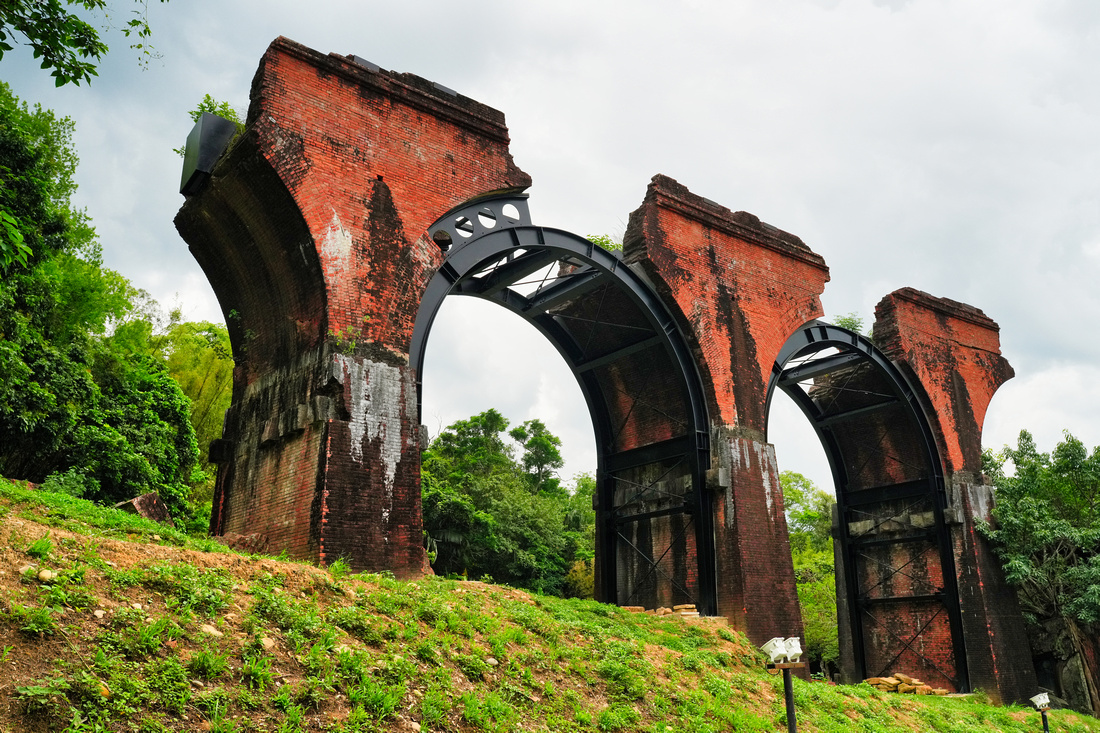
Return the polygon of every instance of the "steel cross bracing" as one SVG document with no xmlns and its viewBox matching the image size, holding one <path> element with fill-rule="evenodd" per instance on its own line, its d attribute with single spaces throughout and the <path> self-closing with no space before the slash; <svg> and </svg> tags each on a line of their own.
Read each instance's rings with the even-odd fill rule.
<svg viewBox="0 0 1100 733">
<path fill-rule="evenodd" d="M 525 195 L 510 195 L 466 203 L 441 218 L 428 231 L 447 256 L 425 290 L 414 328 L 409 357 L 416 373 L 419 406 L 426 340 L 436 313 L 446 295 L 467 295 L 492 301 L 521 316 L 549 339 L 574 373 L 592 415 L 597 447 L 597 520 L 601 526 L 598 576 L 603 599 L 625 605 L 641 601 L 643 589 L 662 581 L 681 602 L 694 602 L 704 616 L 717 612 L 712 507 L 703 480 L 710 461 L 709 424 L 699 373 L 683 334 L 661 300 L 621 257 L 569 232 L 532 225 Z M 670 567 L 669 556 L 676 542 L 684 542 L 689 531 L 694 542 L 696 566 L 690 580 L 681 568 Z M 658 522 L 673 523 L 667 546 L 640 547 L 633 533 L 646 533 Z M 635 434 L 637 422 L 660 421 L 669 437 L 650 442 Z M 641 569 L 622 578 L 619 569 L 635 566 Z"/>
<path fill-rule="evenodd" d="M 773 366 L 767 397 L 769 404 L 777 387 L 789 395 L 810 420 L 827 454 L 836 489 L 839 523 L 835 530 L 848 599 L 849 617 L 837 621 L 849 625 L 855 659 L 862 677 L 888 674 L 903 655 L 911 654 L 961 692 L 969 689 L 957 578 L 945 513 L 947 502 L 942 466 L 932 430 L 911 384 L 900 370 L 866 338 L 854 332 L 816 320 L 803 326 L 786 342 Z M 952 643 L 952 668 L 919 652 L 913 645 L 932 623 L 946 616 Z M 919 608 L 929 608 L 930 616 L 906 635 L 891 630 L 890 615 L 904 603 L 915 616 Z M 870 634 L 893 639 L 893 649 L 868 649 Z M 935 586 L 925 573 L 906 572 L 908 567 L 927 560 Z M 908 549 L 908 561 L 894 560 L 902 549 Z M 897 585 L 904 590 L 886 595 L 884 589 Z"/>
</svg>

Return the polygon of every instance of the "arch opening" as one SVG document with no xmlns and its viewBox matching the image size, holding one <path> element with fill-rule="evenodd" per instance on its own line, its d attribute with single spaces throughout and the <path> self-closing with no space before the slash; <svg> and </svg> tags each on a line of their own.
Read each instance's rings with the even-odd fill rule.
<svg viewBox="0 0 1100 733">
<path fill-rule="evenodd" d="M 966 692 L 969 688 L 957 579 L 949 526 L 950 520 L 942 463 L 935 437 L 913 384 L 872 342 L 855 332 L 815 320 L 798 329 L 783 346 L 773 365 L 767 396 L 769 422 L 776 388 L 791 398 L 812 426 L 827 456 L 837 501 L 833 521 L 841 657 L 848 677 L 868 678 L 905 670 L 933 685 Z"/>
<path fill-rule="evenodd" d="M 595 441 L 590 422 L 570 418 L 586 411 L 587 405 L 572 375 L 555 349 L 536 331 L 512 313 L 476 298 L 447 297 L 439 310 L 426 346 L 422 393 L 423 421 L 432 439 L 454 422 L 493 408 L 516 423 L 537 417 L 562 441 L 561 451 L 565 465 L 559 473 L 564 486 L 577 473 L 595 474 Z"/>
<path fill-rule="evenodd" d="M 601 601 L 649 607 L 693 602 L 703 615 L 717 612 L 711 501 L 703 482 L 709 463 L 709 426 L 699 375 L 682 333 L 656 294 L 619 256 L 569 232 L 532 226 L 525 196 L 502 196 L 467 203 L 444 216 L 428 230 L 434 242 L 450 242 L 445 259 L 426 288 L 415 323 L 409 358 L 416 375 L 419 415 L 423 410 L 423 368 L 427 337 L 444 298 L 454 294 L 486 299 L 525 319 L 553 345 L 575 377 L 591 417 L 596 446 L 596 594 Z"/>
</svg>

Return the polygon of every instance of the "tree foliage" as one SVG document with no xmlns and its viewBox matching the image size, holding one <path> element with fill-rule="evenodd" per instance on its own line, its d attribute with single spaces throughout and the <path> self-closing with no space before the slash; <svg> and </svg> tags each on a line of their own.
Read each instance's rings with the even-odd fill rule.
<svg viewBox="0 0 1100 733">
<path fill-rule="evenodd" d="M 25 268 L 10 266 L 0 282 L 0 475 L 39 482 L 54 474 L 80 473 L 86 498 L 114 503 L 156 490 L 176 516 L 185 514 L 197 456 L 195 433 L 189 420 L 191 403 L 170 375 L 151 338 L 153 329 L 143 324 L 142 304 L 149 299 L 119 274 L 102 267 L 94 234 L 84 215 L 70 206 L 76 157 L 71 146 L 72 123 L 49 112 L 19 104 L 7 86 L 0 83 L 0 169 L 4 178 L 0 198 L 19 226 L 23 241 L 30 246 Z"/>
<path fill-rule="evenodd" d="M 1064 620 L 1077 653 L 1085 654 L 1083 625 L 1100 623 L 1100 449 L 1087 450 L 1082 442 L 1067 432 L 1051 454 L 1039 452 L 1030 433 L 1021 430 L 1016 447 L 1006 447 L 1000 456 L 987 451 L 983 455 L 983 470 L 993 478 L 996 502 L 992 511 L 994 523 L 980 527 L 1001 559 L 1008 582 L 1017 587 L 1021 607 L 1032 622 L 1055 618 Z M 1086 680 L 1095 711 L 1100 713 L 1100 696 L 1097 683 L 1085 664 Z M 1007 461 L 1015 467 L 1013 476 L 1004 471 Z"/>
<path fill-rule="evenodd" d="M 1089 452 L 1079 440 L 1067 432 L 1052 454 L 1039 453 L 1029 432 L 1021 431 L 1015 448 L 1006 447 L 1000 457 L 986 451 L 984 469 L 992 476 L 996 490 L 996 504 L 993 510 L 994 524 L 983 529 L 1003 561 L 1007 580 L 1021 589 L 1020 597 L 1026 611 L 1038 616 L 1063 616 L 1085 623 L 1100 623 L 1100 448 Z M 1004 470 L 1005 461 L 1011 461 L 1015 468 L 1015 474 L 1009 477 Z"/>
<path fill-rule="evenodd" d="M 780 476 L 789 533 L 797 589 L 805 633 L 805 650 L 809 659 L 823 665 L 836 665 L 839 659 L 839 650 L 836 605 L 835 564 L 831 531 L 831 506 L 834 502 L 834 498 L 799 472 L 783 471 Z"/>
<path fill-rule="evenodd" d="M 218 100 L 207 93 L 192 111 L 188 113 L 193 122 L 197 123 L 204 113 L 210 113 L 235 123 L 236 130 L 233 140 L 246 130 L 246 125 L 234 107 L 227 102 Z M 186 144 L 172 150 L 183 158 L 186 153 Z"/>
<path fill-rule="evenodd" d="M 422 455 L 422 504 L 425 530 L 436 573 L 476 577 L 491 576 L 495 581 L 555 594 L 585 593 L 584 571 L 575 568 L 579 561 L 590 573 L 595 521 L 590 499 L 595 482 L 589 477 L 578 477 L 573 494 L 560 489 L 554 471 L 561 465 L 560 442 L 539 420 L 529 420 L 508 433 L 509 421 L 493 408 L 466 420 L 457 421 L 442 432 Z M 517 445 L 505 440 L 509 434 Z"/>
<path fill-rule="evenodd" d="M 81 15 L 97 17 L 107 24 L 113 22 L 113 13 L 105 0 L 4 0 L 0 5 L 0 58 L 12 49 L 17 36 L 21 36 L 31 48 L 36 59 L 41 59 L 41 68 L 50 71 L 58 87 L 70 82 L 77 85 L 98 75 L 97 66 L 109 49 L 100 36 L 99 30 Z M 143 62 L 155 54 L 149 42 L 151 30 L 148 20 L 148 0 L 134 0 L 134 9 L 120 27 L 125 37 L 132 39 L 131 48 L 138 51 Z"/>
</svg>

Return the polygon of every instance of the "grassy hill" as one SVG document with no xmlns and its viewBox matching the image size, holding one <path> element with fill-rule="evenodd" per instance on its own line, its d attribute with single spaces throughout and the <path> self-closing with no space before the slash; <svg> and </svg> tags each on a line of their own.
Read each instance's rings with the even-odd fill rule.
<svg viewBox="0 0 1100 733">
<path fill-rule="evenodd" d="M 786 730 L 780 677 L 769 676 L 752 644 L 719 621 L 650 616 L 592 602 L 537 596 L 503 586 L 429 578 L 403 583 L 381 575 L 351 575 L 340 562 L 326 570 L 274 558 L 236 554 L 209 540 L 196 540 L 142 519 L 65 496 L 36 492 L 0 480 L 0 731 L 264 731 L 287 733 L 298 731 L 769 731 Z M 794 681 L 800 731 L 1041 731 L 1039 714 L 1023 708 L 988 706 L 980 698 L 930 698 L 883 694 L 866 685 L 842 686 Z M 1100 731 L 1100 721 L 1061 711 L 1052 713 L 1052 731 Z"/>
</svg>

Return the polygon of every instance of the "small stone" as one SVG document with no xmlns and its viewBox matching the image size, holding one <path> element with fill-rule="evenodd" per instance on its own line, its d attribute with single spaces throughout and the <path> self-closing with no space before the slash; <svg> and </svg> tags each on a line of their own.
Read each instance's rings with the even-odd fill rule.
<svg viewBox="0 0 1100 733">
<path fill-rule="evenodd" d="M 52 580 L 58 576 L 53 571 L 46 569 L 42 569 L 38 574 L 38 579 L 42 582 L 48 582 Z"/>
<path fill-rule="evenodd" d="M 145 623 L 150 624 L 152 624 L 154 621 L 153 617 L 149 616 L 145 618 Z"/>
<path fill-rule="evenodd" d="M 260 640 L 261 644 L 265 650 L 270 651 L 275 645 L 275 641 L 269 637 L 264 636 Z"/>
<path fill-rule="evenodd" d="M 115 568 L 113 567 L 117 567 L 117 563 L 110 561 L 105 561 L 105 564 L 110 567 Z"/>
<path fill-rule="evenodd" d="M 21 567 L 17 571 L 21 574 L 25 574 L 30 571 L 34 569 L 34 566 L 29 564 Z"/>
<path fill-rule="evenodd" d="M 205 624 L 200 627 L 201 632 L 217 637 L 222 637 L 224 634 L 213 626 L 208 624 Z"/>
<path fill-rule="evenodd" d="M 131 608 L 135 609 L 136 610 L 142 610 L 142 605 L 137 602 L 133 602 L 135 603 L 131 603 Z"/>
<path fill-rule="evenodd" d="M 96 609 L 93 613 L 97 619 L 102 619 L 106 615 L 106 611 L 102 609 Z"/>
<path fill-rule="evenodd" d="M 499 661 L 492 657 L 488 657 L 485 662 L 490 666 L 494 667 L 499 665 Z"/>
<path fill-rule="evenodd" d="M 156 534 L 154 534 L 151 536 L 154 541 L 159 541 L 162 539 L 160 535 Z"/>
</svg>

